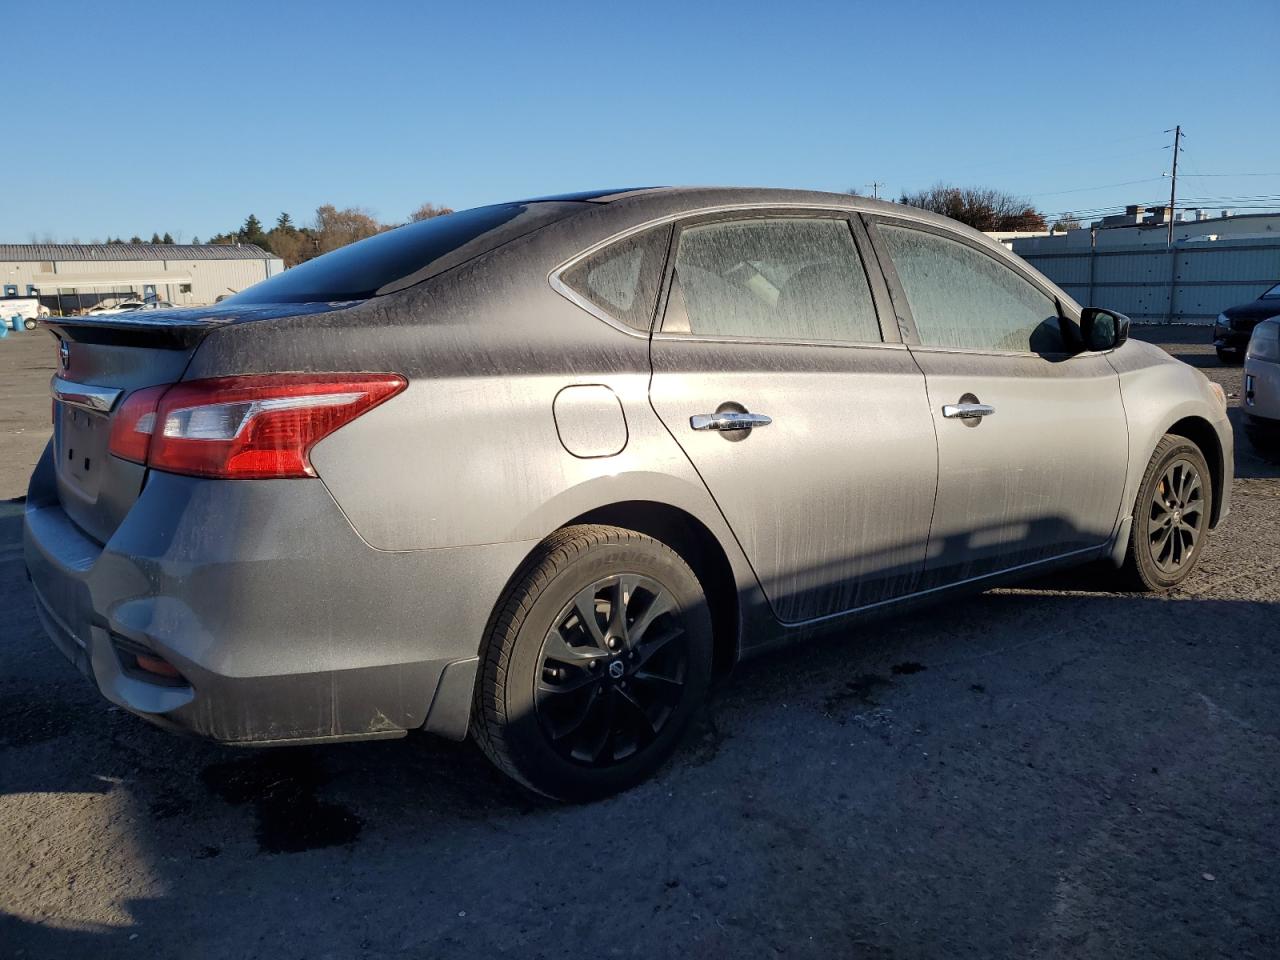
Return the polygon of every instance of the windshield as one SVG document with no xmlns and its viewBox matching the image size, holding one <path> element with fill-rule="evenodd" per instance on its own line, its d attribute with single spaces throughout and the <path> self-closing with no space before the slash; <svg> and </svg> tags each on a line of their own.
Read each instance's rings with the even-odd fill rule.
<svg viewBox="0 0 1280 960">
<path fill-rule="evenodd" d="M 1262 298 L 1280 298 L 1280 284 L 1277 284 L 1262 294 Z"/>
<path fill-rule="evenodd" d="M 349 245 L 284 271 L 222 302 L 233 305 L 358 300 L 395 292 L 421 281 L 584 208 L 588 204 L 573 202 L 521 202 L 480 207 L 409 224 Z"/>
</svg>

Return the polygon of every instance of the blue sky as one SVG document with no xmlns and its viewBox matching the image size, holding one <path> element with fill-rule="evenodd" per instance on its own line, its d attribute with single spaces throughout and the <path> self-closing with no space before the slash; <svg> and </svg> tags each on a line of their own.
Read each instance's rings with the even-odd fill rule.
<svg viewBox="0 0 1280 960">
<path fill-rule="evenodd" d="M 880 180 L 889 196 L 943 180 L 1002 188 L 1028 196 L 1048 213 L 1168 198 L 1169 127 L 1181 122 L 1187 134 L 1181 172 L 1216 176 L 1187 178 L 1178 192 L 1187 197 L 1273 197 L 1280 208 L 1280 5 L 1275 0 L 1194 2 L 1085 2 L 673 3 L 415 3 L 242 0 L 90 3 L 47 1 L 10 4 L 0 15 L 5 38 L 6 155 L 1 163 L 0 241 L 95 239 L 168 230 L 186 240 L 237 226 L 250 211 L 268 223 L 283 209 L 301 224 L 323 203 L 360 206 L 391 222 L 426 200 L 459 208 L 505 199 L 603 186 L 714 183 L 842 190 Z"/>
</svg>

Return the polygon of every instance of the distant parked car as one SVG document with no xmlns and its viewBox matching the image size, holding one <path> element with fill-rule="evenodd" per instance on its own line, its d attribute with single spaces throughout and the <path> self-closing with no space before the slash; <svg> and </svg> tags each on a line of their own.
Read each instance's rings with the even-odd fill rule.
<svg viewBox="0 0 1280 960">
<path fill-rule="evenodd" d="M 109 315 L 140 310 L 165 310 L 174 309 L 174 305 L 170 302 L 164 301 L 158 301 L 148 302 L 134 299 L 117 302 L 113 305 L 99 305 L 89 309 L 85 314 L 93 316 Z"/>
<path fill-rule="evenodd" d="M 469 733 L 501 770 L 541 793 L 574 801 L 602 796 L 641 781 L 672 753 L 716 677 L 740 660 L 896 606 L 936 599 L 1103 558 L 1133 587 L 1164 592 L 1186 580 L 1230 501 L 1233 441 L 1222 390 L 1154 345 L 1128 339 L 1128 319 L 1102 308 L 1085 308 L 994 240 L 935 214 L 864 198 L 801 191 L 662 188 L 596 192 L 487 206 L 409 224 L 294 267 L 212 308 L 52 321 L 59 343 L 54 435 L 31 479 L 25 510 L 25 558 L 46 630 L 110 700 L 162 726 L 239 744 L 385 738 L 420 729 L 461 740 Z"/>
<path fill-rule="evenodd" d="M 1243 408 L 1245 433 L 1252 445 L 1270 460 L 1280 456 L 1280 317 L 1259 322 L 1254 328 L 1248 347 L 1244 364 L 1244 389 Z"/>
<path fill-rule="evenodd" d="M 1219 315 L 1213 327 L 1213 340 L 1219 359 L 1225 363 L 1239 363 L 1248 344 L 1254 327 L 1263 320 L 1280 315 L 1280 283 L 1265 291 L 1257 300 L 1228 308 Z"/>
</svg>

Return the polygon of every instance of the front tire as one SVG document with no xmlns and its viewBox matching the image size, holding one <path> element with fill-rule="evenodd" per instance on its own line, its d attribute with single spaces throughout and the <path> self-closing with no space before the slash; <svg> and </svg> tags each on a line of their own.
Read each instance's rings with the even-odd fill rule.
<svg viewBox="0 0 1280 960">
<path fill-rule="evenodd" d="M 1166 592 L 1178 586 L 1191 574 L 1198 563 L 1206 541 L 1213 498 L 1212 479 L 1207 463 L 1200 449 L 1188 439 L 1175 435 L 1165 435 L 1156 447 L 1143 478 L 1135 505 L 1123 573 L 1134 588 L 1145 591 Z"/>
<path fill-rule="evenodd" d="M 484 643 L 473 708 L 472 733 L 479 746 L 499 769 L 533 790 L 558 800 L 589 801 L 621 791 L 646 779 L 672 754 L 707 693 L 712 665 L 712 623 L 701 585 L 685 561 L 665 544 L 633 531 L 603 525 L 582 525 L 562 529 L 543 542 L 515 576 L 492 617 Z"/>
</svg>

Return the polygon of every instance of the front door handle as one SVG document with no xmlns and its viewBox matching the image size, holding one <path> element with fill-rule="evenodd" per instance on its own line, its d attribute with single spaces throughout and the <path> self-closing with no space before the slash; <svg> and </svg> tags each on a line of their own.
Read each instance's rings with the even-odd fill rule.
<svg viewBox="0 0 1280 960">
<path fill-rule="evenodd" d="M 757 413 L 730 411 L 724 411 L 712 414 L 694 415 L 690 417 L 690 426 L 695 430 L 741 431 L 766 426 L 772 423 L 771 417 Z"/>
<path fill-rule="evenodd" d="M 944 418 L 969 420 L 980 419 L 995 414 L 995 408 L 988 404 L 973 402 L 963 402 L 944 405 L 942 410 Z"/>
</svg>

